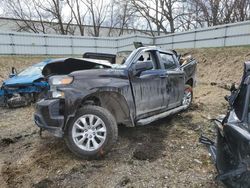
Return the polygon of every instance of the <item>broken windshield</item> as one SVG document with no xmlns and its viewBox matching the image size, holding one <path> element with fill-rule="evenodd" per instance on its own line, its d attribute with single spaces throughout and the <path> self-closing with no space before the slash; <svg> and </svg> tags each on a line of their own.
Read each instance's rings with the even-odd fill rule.
<svg viewBox="0 0 250 188">
<path fill-rule="evenodd" d="M 26 69 L 22 71 L 17 75 L 20 76 L 27 76 L 31 75 L 29 76 L 34 75 L 41 75 L 42 70 L 44 66 L 45 65 L 41 65 L 39 66 L 33 66 L 29 67 Z"/>
</svg>

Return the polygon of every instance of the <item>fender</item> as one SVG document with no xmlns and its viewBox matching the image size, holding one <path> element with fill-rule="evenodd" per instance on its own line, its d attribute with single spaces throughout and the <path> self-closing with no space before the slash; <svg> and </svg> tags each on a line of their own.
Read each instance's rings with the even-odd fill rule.
<svg viewBox="0 0 250 188">
<path fill-rule="evenodd" d="M 111 86 L 102 86 L 92 87 L 91 89 L 87 89 L 83 87 L 80 88 L 75 86 L 73 87 L 67 87 L 58 88 L 58 90 L 63 91 L 65 95 L 65 102 L 64 100 L 65 106 L 64 111 L 65 119 L 64 128 L 70 119 L 75 116 L 76 111 L 83 105 L 84 105 L 84 101 L 95 98 L 99 100 L 101 106 L 105 106 L 116 118 L 118 122 L 124 122 L 128 126 L 134 126 L 135 111 L 135 107 L 131 90 L 129 83 L 124 85 L 124 81 L 120 86 L 116 80 L 117 87 Z M 117 108 L 115 111 L 113 106 L 118 106 L 122 106 L 122 108 Z M 78 85 L 76 82 L 74 85 Z M 122 111 L 116 111 L 119 109 Z"/>
</svg>

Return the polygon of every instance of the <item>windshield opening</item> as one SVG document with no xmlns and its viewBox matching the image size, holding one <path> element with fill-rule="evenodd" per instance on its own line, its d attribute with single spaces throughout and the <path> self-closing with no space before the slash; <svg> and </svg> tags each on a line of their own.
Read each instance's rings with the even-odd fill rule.
<svg viewBox="0 0 250 188">
<path fill-rule="evenodd" d="M 133 51 L 131 54 L 131 51 L 121 51 L 123 52 L 118 52 L 116 58 L 116 64 L 114 64 L 113 63 L 112 68 L 126 68 L 128 64 L 126 63 L 129 58 L 130 60 L 131 55 L 132 57 Z"/>
</svg>

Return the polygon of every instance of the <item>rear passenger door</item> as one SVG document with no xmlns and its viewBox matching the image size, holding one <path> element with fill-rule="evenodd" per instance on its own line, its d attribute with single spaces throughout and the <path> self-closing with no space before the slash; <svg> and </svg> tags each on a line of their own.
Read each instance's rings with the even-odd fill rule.
<svg viewBox="0 0 250 188">
<path fill-rule="evenodd" d="M 184 92 L 185 83 L 184 82 L 184 73 L 180 68 L 178 61 L 174 55 L 170 53 L 163 52 L 159 52 L 159 57 L 161 64 L 162 68 L 166 71 L 165 85 L 167 94 L 169 97 L 168 96 L 168 101 L 166 101 L 167 105 L 166 103 L 168 109 L 174 108 L 181 105 L 182 100 Z"/>
</svg>

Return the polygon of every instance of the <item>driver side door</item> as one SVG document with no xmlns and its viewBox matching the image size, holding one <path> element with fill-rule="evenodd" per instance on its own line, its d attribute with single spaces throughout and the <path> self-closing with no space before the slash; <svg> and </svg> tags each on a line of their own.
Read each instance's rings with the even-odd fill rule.
<svg viewBox="0 0 250 188">
<path fill-rule="evenodd" d="M 152 69 L 143 71 L 139 73 L 133 73 L 130 79 L 134 97 L 136 109 L 136 115 L 137 119 L 138 119 L 153 115 L 162 110 L 166 108 L 165 103 L 168 100 L 166 94 L 165 80 L 166 76 L 166 71 L 161 69 L 158 58 L 157 59 L 156 51 L 147 51 L 142 53 L 139 57 L 135 62 L 135 64 L 145 60 L 152 61 L 153 67 Z M 135 69 L 135 66 L 132 67 Z"/>
</svg>

